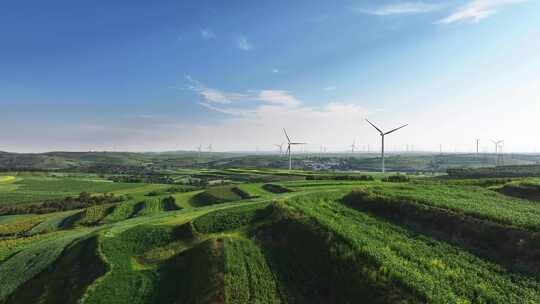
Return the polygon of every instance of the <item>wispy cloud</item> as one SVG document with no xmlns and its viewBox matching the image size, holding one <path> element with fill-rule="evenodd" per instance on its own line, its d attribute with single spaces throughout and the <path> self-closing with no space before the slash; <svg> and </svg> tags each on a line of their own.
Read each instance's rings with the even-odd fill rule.
<svg viewBox="0 0 540 304">
<path fill-rule="evenodd" d="M 206 28 L 207 29 L 201 29 L 200 33 L 202 38 L 205 39 L 212 39 L 216 38 L 216 36 L 214 32 L 210 29 Z"/>
<path fill-rule="evenodd" d="M 185 76 L 188 81 L 188 86 L 187 88 L 197 93 L 201 96 L 206 100 L 210 102 L 221 104 L 229 104 L 236 100 L 242 99 L 246 96 L 241 94 L 235 93 L 226 92 L 210 88 L 207 87 L 200 82 L 194 79 L 191 76 L 187 75 Z"/>
<path fill-rule="evenodd" d="M 354 9 L 363 13 L 380 16 L 400 15 L 409 14 L 418 14 L 431 12 L 437 10 L 441 8 L 441 4 L 436 4 L 424 2 L 403 2 L 399 3 L 384 5 L 374 9 Z"/>
<path fill-rule="evenodd" d="M 224 108 L 216 108 L 216 105 L 229 105 L 235 102 L 240 102 L 249 103 L 255 102 L 272 105 L 279 105 L 291 108 L 300 105 L 300 101 L 298 100 L 287 91 L 283 90 L 250 90 L 242 93 L 236 92 L 225 92 L 221 90 L 210 88 L 189 76 L 185 76 L 189 83 L 188 88 L 203 97 L 204 101 L 201 105 L 214 110 L 219 110 Z M 227 112 L 232 113 L 232 111 L 228 111 Z"/>
<path fill-rule="evenodd" d="M 329 86 L 322 89 L 325 91 L 332 91 L 336 90 L 336 86 Z"/>
<path fill-rule="evenodd" d="M 206 125 L 194 130 L 189 134 L 197 134 L 196 138 L 214 138 L 214 142 L 217 146 L 221 145 L 246 147 L 246 143 L 255 143 L 264 138 L 264 142 L 278 142 L 283 139 L 281 128 L 290 128 L 291 136 L 309 141 L 316 134 L 318 140 L 325 139 L 325 144 L 337 146 L 357 133 L 357 129 L 350 127 L 358 125 L 358 120 L 370 114 L 365 108 L 355 103 L 331 102 L 319 107 L 312 107 L 305 104 L 290 92 L 285 90 L 248 90 L 250 91 L 232 93 L 243 98 L 229 104 L 220 104 L 207 99 L 198 103 L 209 110 L 227 115 L 218 121 L 216 125 Z M 346 130 L 338 135 L 334 134 L 332 130 Z M 242 143 L 238 143 L 238 138 L 242 138 Z M 218 92 L 218 89 L 211 89 Z"/>
<path fill-rule="evenodd" d="M 515 4 L 522 3 L 529 0 L 472 0 L 467 4 L 463 6 L 456 11 L 450 15 L 438 21 L 438 23 L 447 24 L 457 22 L 478 22 L 496 13 L 501 9 L 508 6 Z"/>
<path fill-rule="evenodd" d="M 272 68 L 272 73 L 279 73 L 280 72 L 279 69 L 275 68 L 273 70 Z"/>
<path fill-rule="evenodd" d="M 283 90 L 263 90 L 259 92 L 258 91 L 255 100 L 266 103 L 280 105 L 288 107 L 296 107 L 300 105 L 300 101 L 298 100 L 288 92 Z"/>
<path fill-rule="evenodd" d="M 253 45 L 248 41 L 246 37 L 242 36 L 238 36 L 240 37 L 237 37 L 237 47 L 242 50 L 247 51 L 251 50 L 253 47 Z"/>
</svg>

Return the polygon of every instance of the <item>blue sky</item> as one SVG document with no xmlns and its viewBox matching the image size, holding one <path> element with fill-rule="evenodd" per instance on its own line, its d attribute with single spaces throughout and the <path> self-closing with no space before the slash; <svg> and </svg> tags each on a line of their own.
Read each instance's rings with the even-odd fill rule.
<svg viewBox="0 0 540 304">
<path fill-rule="evenodd" d="M 367 117 L 388 129 L 403 123 L 411 124 L 388 140 L 389 150 L 402 150 L 408 144 L 419 150 L 438 150 L 440 144 L 448 151 L 471 151 L 476 137 L 482 139 L 482 149 L 492 149 L 490 139 L 506 139 L 506 151 L 532 151 L 536 148 L 540 99 L 540 2 L 530 0 L 368 1 L 96 1 L 4 1 L 0 6 L 0 129 L 0 151 L 100 150 L 155 151 L 193 148 L 212 143 L 217 150 L 269 150 L 284 140 L 280 129 L 285 126 L 293 137 L 310 142 L 308 150 L 317 151 L 322 144 L 333 150 L 343 150 L 355 140 L 359 147 L 377 147 L 379 138 L 363 120 Z"/>
</svg>

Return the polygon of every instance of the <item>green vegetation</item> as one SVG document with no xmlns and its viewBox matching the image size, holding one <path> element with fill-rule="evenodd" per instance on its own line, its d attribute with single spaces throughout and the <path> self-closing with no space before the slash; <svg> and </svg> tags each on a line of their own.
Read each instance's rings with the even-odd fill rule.
<svg viewBox="0 0 540 304">
<path fill-rule="evenodd" d="M 535 201 L 540 201 L 540 182 L 537 180 L 525 180 L 527 181 L 512 182 L 504 184 L 498 191 L 503 194 L 516 197 L 530 200 Z"/>
<path fill-rule="evenodd" d="M 137 266 L 136 261 L 133 259 L 153 247 L 167 245 L 172 239 L 172 229 L 159 226 L 147 226 L 143 225 L 128 230 L 115 237 L 101 236 L 102 240 L 102 244 L 101 251 L 105 259 L 111 270 L 93 288 L 85 299 L 84 303 L 146 303 L 152 296 L 155 273 L 150 270 L 146 270 L 141 266 Z M 133 267 L 140 267 L 140 270 L 134 270 Z"/>
<path fill-rule="evenodd" d="M 13 293 L 6 298 L 5 303 L 21 304 L 46 303 L 77 303 L 84 293 L 87 287 L 97 278 L 105 274 L 107 269 L 105 265 L 98 255 L 97 250 L 97 237 L 92 237 L 67 247 L 62 255 L 52 265 L 42 272 L 22 285 Z"/>
<path fill-rule="evenodd" d="M 481 168 L 450 169 L 448 171 L 449 176 L 456 178 L 498 178 L 521 177 L 540 177 L 540 165 L 523 165 L 517 166 L 504 166 Z"/>
<path fill-rule="evenodd" d="M 197 231 L 203 233 L 212 233 L 235 229 L 264 219 L 272 213 L 273 208 L 266 203 L 259 203 L 221 210 L 208 213 L 194 220 L 193 224 Z"/>
<path fill-rule="evenodd" d="M 218 187 L 213 187 L 203 192 L 199 193 L 192 198 L 193 204 L 197 206 L 202 206 L 215 204 L 235 201 L 250 198 L 250 194 L 235 186 L 220 186 Z"/>
<path fill-rule="evenodd" d="M 0 215 L 23 214 L 33 213 L 38 214 L 79 209 L 86 208 L 91 206 L 116 203 L 123 201 L 127 198 L 120 196 L 116 196 L 113 194 L 91 195 L 86 192 L 81 192 L 78 196 L 74 197 L 68 196 L 61 200 L 47 201 L 37 204 L 31 204 L 20 206 L 0 208 Z"/>
<path fill-rule="evenodd" d="M 66 246 L 70 244 L 74 241 L 88 234 L 89 231 L 82 230 L 70 232 L 60 235 L 53 239 L 49 239 L 39 240 L 24 247 L 24 249 L 17 252 L 0 264 L 0 291 L 0 301 L 13 292 L 23 284 L 47 268 L 60 256 Z"/>
<path fill-rule="evenodd" d="M 141 184 L 133 184 L 115 183 L 92 176 L 57 176 L 50 174 L 37 174 L 23 173 L 16 175 L 17 179 L 12 183 L 5 185 L 0 183 L 0 206 L 5 207 L 11 207 L 23 204 L 43 202 L 51 200 L 62 200 L 69 196 L 78 196 L 81 192 L 96 193 L 106 193 L 123 189 L 133 189 L 141 186 Z"/>
<path fill-rule="evenodd" d="M 116 206 L 114 205 L 96 205 L 98 206 L 93 206 L 85 209 L 82 214 L 81 218 L 75 224 L 86 226 L 90 226 L 98 224 L 102 219 L 113 212 Z"/>
<path fill-rule="evenodd" d="M 417 203 L 413 201 L 401 200 L 371 193 L 364 190 L 355 190 L 345 196 L 343 200 L 350 207 L 369 212 L 375 216 L 390 220 L 409 229 L 456 245 L 466 249 L 477 255 L 496 262 L 511 270 L 537 276 L 540 270 L 540 234 L 521 229 L 510 227 L 486 220 L 480 220 L 449 210 Z"/>
<path fill-rule="evenodd" d="M 290 190 L 283 186 L 275 184 L 265 184 L 261 187 L 265 190 L 269 192 L 278 194 L 281 193 L 285 193 L 290 192 Z"/>
<path fill-rule="evenodd" d="M 368 175 L 364 172 L 324 172 L 272 169 L 282 161 L 265 156 L 242 159 L 231 156 L 197 159 L 196 155 L 113 153 L 102 154 L 79 154 L 69 172 L 8 172 L 0 176 L 0 208 L 13 208 L 33 213 L 0 216 L 0 303 L 261 303 L 460 303 L 540 303 L 540 205 L 536 200 L 540 178 L 507 178 L 465 179 L 397 173 Z M 404 168 L 425 161 L 404 156 L 393 161 Z M 164 182 L 168 184 L 112 183 L 109 179 L 131 181 L 134 176 L 148 182 Z M 232 168 L 230 164 L 268 162 L 266 167 Z M 359 155 L 342 164 L 370 162 Z M 177 168 L 183 160 L 204 168 Z M 73 155 L 54 154 L 59 163 Z M 85 169 L 74 170 L 83 158 Z M 113 160 L 119 163 L 111 167 L 107 162 Z"/>
<path fill-rule="evenodd" d="M 478 187 L 468 187 L 435 183 L 424 182 L 415 184 L 381 185 L 375 185 L 368 188 L 375 193 L 403 200 L 411 200 L 423 204 L 435 207 L 447 209 L 462 213 L 480 219 L 485 219 L 494 221 L 503 224 L 519 227 L 536 231 L 540 231 L 540 205 L 529 201 L 517 199 L 509 198 L 495 192 Z"/>
<path fill-rule="evenodd" d="M 274 279 L 273 274 L 267 263 L 264 255 L 260 248 L 252 241 L 246 239 L 228 238 L 224 238 L 224 269 L 225 303 L 281 303 L 277 284 Z"/>
<path fill-rule="evenodd" d="M 338 202 L 340 195 L 335 194 L 302 196 L 288 202 L 287 206 L 292 214 L 305 215 L 330 234 L 329 237 L 341 238 L 352 247 L 351 255 L 355 255 L 372 267 L 364 268 L 364 275 L 373 277 L 378 282 L 385 282 L 408 290 L 419 297 L 420 302 L 427 301 L 431 303 L 537 303 L 540 299 L 540 287 L 538 283 L 524 277 L 507 275 L 502 268 L 484 261 L 472 255 L 446 244 L 408 231 L 392 224 L 378 220 L 364 213 L 350 209 Z"/>
</svg>

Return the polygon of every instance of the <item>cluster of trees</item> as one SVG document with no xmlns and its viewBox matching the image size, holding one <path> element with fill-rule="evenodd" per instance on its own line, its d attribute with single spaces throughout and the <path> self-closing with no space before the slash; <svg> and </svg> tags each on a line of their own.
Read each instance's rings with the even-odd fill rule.
<svg viewBox="0 0 540 304">
<path fill-rule="evenodd" d="M 107 178 L 115 182 L 134 183 L 148 183 L 169 184 L 174 184 L 177 182 L 172 178 L 166 175 L 154 174 L 147 174 L 143 175 L 117 175 Z"/>
<path fill-rule="evenodd" d="M 373 176 L 367 175 L 312 175 L 306 177 L 306 180 L 342 180 L 347 181 L 345 180 L 354 181 L 370 181 L 374 180 Z"/>
<path fill-rule="evenodd" d="M 181 180 L 177 180 L 170 176 L 165 174 L 153 173 L 148 173 L 144 174 L 129 174 L 109 176 L 108 179 L 115 182 L 132 183 L 142 183 L 165 184 L 182 185 L 199 187 L 203 187 L 217 182 L 221 184 L 224 183 L 222 179 L 219 179 L 215 177 L 208 177 L 210 178 L 202 177 L 187 177 Z"/>
<path fill-rule="evenodd" d="M 396 183 L 403 182 L 407 182 L 410 180 L 409 177 L 406 176 L 401 174 L 396 174 L 398 175 L 393 175 L 386 177 L 381 180 L 384 182 L 392 182 Z"/>
<path fill-rule="evenodd" d="M 448 175 L 453 178 L 499 178 L 522 177 L 540 177 L 540 165 L 517 165 L 513 166 L 502 166 L 494 167 L 474 168 L 452 169 L 447 170 Z"/>
<path fill-rule="evenodd" d="M 0 215 L 29 214 L 40 214 L 71 210 L 86 208 L 91 206 L 122 202 L 127 198 L 124 196 L 117 196 L 113 194 L 92 195 L 86 192 L 81 192 L 78 196 L 74 197 L 70 196 L 60 200 L 53 200 L 21 206 L 11 207 L 0 207 Z"/>
</svg>

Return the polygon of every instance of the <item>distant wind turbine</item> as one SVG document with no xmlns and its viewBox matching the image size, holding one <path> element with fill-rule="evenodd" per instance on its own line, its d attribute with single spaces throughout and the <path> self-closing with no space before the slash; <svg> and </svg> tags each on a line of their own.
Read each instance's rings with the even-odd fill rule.
<svg viewBox="0 0 540 304">
<path fill-rule="evenodd" d="M 502 151 L 504 144 L 504 140 L 497 140 L 499 141 L 492 140 L 492 141 L 495 145 L 495 151 L 497 158 L 496 164 L 499 165 L 505 164 L 504 163 L 504 159 Z"/>
<path fill-rule="evenodd" d="M 282 143 L 280 144 L 275 144 L 273 145 L 279 148 L 280 155 L 284 154 L 283 153 L 283 148 L 284 144 Z"/>
<path fill-rule="evenodd" d="M 381 149 L 382 163 L 381 170 L 384 174 L 385 170 L 385 136 L 394 132 L 407 126 L 409 125 L 407 124 L 394 129 L 387 132 L 384 132 L 380 130 L 380 129 L 367 119 L 365 120 L 380 133 L 381 138 L 382 142 Z"/>
<path fill-rule="evenodd" d="M 350 145 L 351 149 L 351 153 L 355 153 L 355 151 L 357 147 L 356 148 L 356 143 L 354 139 L 353 142 L 351 146 Z"/>
<path fill-rule="evenodd" d="M 499 152 L 499 147 L 504 141 L 505 140 L 501 140 L 495 141 L 497 140 L 492 140 L 493 144 L 494 142 L 495 148 L 495 154 L 498 154 Z"/>
<path fill-rule="evenodd" d="M 285 135 L 287 140 L 287 151 L 289 159 L 289 170 L 292 170 L 292 164 L 291 147 L 293 145 L 304 145 L 308 143 L 296 142 L 292 142 L 285 129 L 283 129 Z"/>
<path fill-rule="evenodd" d="M 209 144 L 207 148 L 210 153 L 211 153 L 213 149 L 212 144 Z"/>
</svg>

